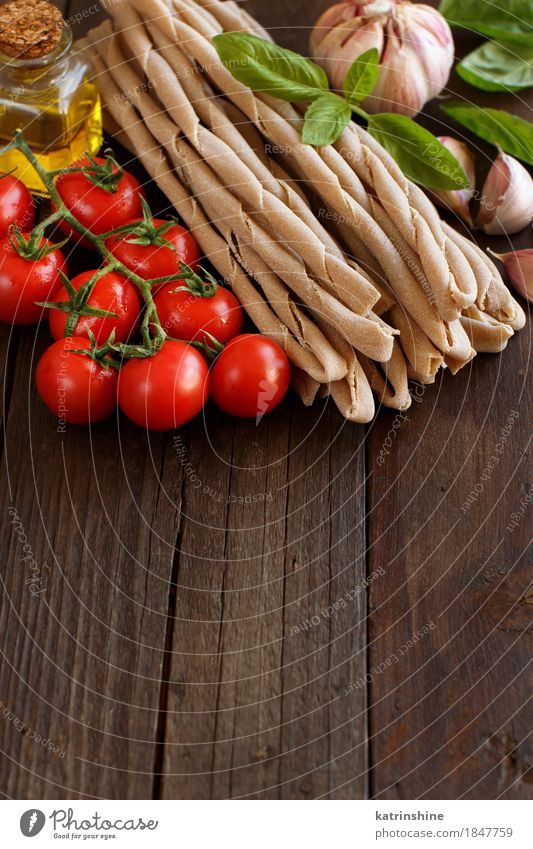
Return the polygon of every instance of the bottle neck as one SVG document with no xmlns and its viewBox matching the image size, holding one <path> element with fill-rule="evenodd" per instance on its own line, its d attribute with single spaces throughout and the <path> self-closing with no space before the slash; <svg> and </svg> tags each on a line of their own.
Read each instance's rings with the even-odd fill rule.
<svg viewBox="0 0 533 849">
<path fill-rule="evenodd" d="M 9 82 L 13 86 L 18 87 L 30 84 L 47 84 L 47 82 L 61 75 L 62 70 L 66 69 L 68 59 L 72 46 L 73 37 L 70 27 L 65 23 L 61 38 L 54 50 L 44 56 L 32 59 L 18 59 L 0 53 L 0 83 L 5 85 Z"/>
</svg>

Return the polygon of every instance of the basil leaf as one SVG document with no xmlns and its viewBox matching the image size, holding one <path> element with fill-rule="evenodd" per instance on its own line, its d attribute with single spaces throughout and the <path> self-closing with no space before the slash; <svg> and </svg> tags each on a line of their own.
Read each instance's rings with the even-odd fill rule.
<svg viewBox="0 0 533 849">
<path fill-rule="evenodd" d="M 440 105 L 441 109 L 448 115 L 480 137 L 493 144 L 500 147 L 506 152 L 528 163 L 533 166 L 533 125 L 528 122 L 501 110 L 478 107 L 455 101 Z"/>
<path fill-rule="evenodd" d="M 467 56 L 462 61 L 456 68 L 457 73 L 468 83 L 485 91 L 516 91 L 533 86 L 533 36 L 529 45 L 488 42 L 482 45 Z"/>
<path fill-rule="evenodd" d="M 318 146 L 333 144 L 339 137 L 351 119 L 352 111 L 350 106 L 346 100 L 332 93 L 328 93 L 315 100 L 306 111 L 302 135 L 302 141 L 306 144 Z"/>
<path fill-rule="evenodd" d="M 368 131 L 393 157 L 407 177 L 427 188 L 456 190 L 469 187 L 469 182 L 461 166 L 454 156 L 428 131 L 406 116 L 389 113 L 368 116 Z"/>
<path fill-rule="evenodd" d="M 533 36 L 533 5 L 530 0 L 505 0 L 505 2 L 495 2 L 491 0 L 442 0 L 439 7 L 439 11 L 452 25 L 464 27 L 481 33 L 496 39 L 521 43 L 525 45 L 530 44 Z"/>
<path fill-rule="evenodd" d="M 379 73 L 379 53 L 376 48 L 372 48 L 360 55 L 352 64 L 345 78 L 343 85 L 344 92 L 349 102 L 357 104 L 370 94 L 376 85 Z"/>
<path fill-rule="evenodd" d="M 329 90 L 329 83 L 325 71 L 317 65 L 298 54 L 253 35 L 237 32 L 218 34 L 213 39 L 213 43 L 223 64 L 237 80 L 254 90 L 264 92 L 283 100 L 291 102 L 313 100 Z"/>
</svg>

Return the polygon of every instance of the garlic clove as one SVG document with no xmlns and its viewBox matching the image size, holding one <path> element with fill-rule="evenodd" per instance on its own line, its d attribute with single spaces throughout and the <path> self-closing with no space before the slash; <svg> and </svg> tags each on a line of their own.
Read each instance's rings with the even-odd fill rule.
<svg viewBox="0 0 533 849">
<path fill-rule="evenodd" d="M 441 136 L 437 140 L 453 154 L 460 164 L 470 183 L 470 188 L 453 191 L 447 190 L 433 190 L 430 194 L 438 205 L 453 212 L 457 215 L 471 227 L 473 227 L 473 221 L 469 206 L 471 200 L 475 193 L 475 180 L 476 176 L 475 163 L 475 157 L 471 149 L 463 142 L 449 136 Z"/>
<path fill-rule="evenodd" d="M 362 103 L 363 107 L 370 113 L 390 112 L 414 116 L 422 109 L 427 99 L 427 83 L 421 62 L 415 51 L 392 31 L 386 34 L 386 47 L 380 61 L 380 68 L 378 80 L 371 95 Z"/>
<path fill-rule="evenodd" d="M 372 94 L 364 103 L 364 107 L 369 113 L 392 112 L 412 116 L 418 113 L 427 101 L 441 92 L 448 80 L 454 57 L 453 39 L 447 22 L 437 10 L 425 5 L 412 3 L 407 0 L 352 0 L 332 6 L 318 20 L 311 37 L 311 53 L 317 63 L 325 69 L 333 88 L 339 90 L 352 63 L 366 50 L 376 46 L 380 56 L 380 71 L 377 84 Z"/>
<path fill-rule="evenodd" d="M 384 46 L 384 32 L 378 20 L 370 20 L 359 26 L 359 19 L 353 19 L 332 28 L 320 41 L 320 64 L 327 73 L 332 88 L 339 91 L 343 90 L 344 80 L 351 66 L 358 56 L 370 49 L 376 48 L 380 56 Z M 312 49 L 313 55 L 317 55 L 315 49 Z"/>
<path fill-rule="evenodd" d="M 489 235 L 511 235 L 524 229 L 533 219 L 533 181 L 524 166 L 514 158 L 500 150 L 497 158 L 491 168 L 484 185 L 476 225 Z"/>
<path fill-rule="evenodd" d="M 515 290 L 527 300 L 533 303 L 533 249 L 525 249 L 518 251 L 512 251 L 507 253 L 499 254 L 489 250 L 490 254 L 498 259 L 504 264 L 506 272 Z"/>
</svg>

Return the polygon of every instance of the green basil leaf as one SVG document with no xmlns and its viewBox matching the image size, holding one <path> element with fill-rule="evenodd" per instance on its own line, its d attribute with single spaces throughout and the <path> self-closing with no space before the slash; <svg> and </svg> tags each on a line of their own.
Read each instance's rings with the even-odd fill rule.
<svg viewBox="0 0 533 849">
<path fill-rule="evenodd" d="M 533 3 L 529 0 L 505 0 L 505 2 L 494 2 L 494 0 L 442 0 L 438 9 L 451 25 L 464 27 L 500 40 L 517 42 L 525 45 L 530 44 L 533 36 Z"/>
<path fill-rule="evenodd" d="M 368 131 L 393 157 L 407 177 L 427 188 L 456 190 L 468 187 L 469 182 L 461 166 L 454 156 L 428 131 L 416 123 L 409 117 L 392 113 L 385 113 L 369 116 Z"/>
<path fill-rule="evenodd" d="M 457 73 L 468 83 L 485 91 L 517 91 L 533 86 L 533 36 L 529 45 L 513 44 L 506 44 L 494 42 L 485 43 L 464 58 L 456 68 Z"/>
<path fill-rule="evenodd" d="M 213 43 L 223 64 L 237 80 L 256 91 L 260 91 L 289 102 L 314 100 L 329 90 L 329 83 L 325 71 L 317 65 L 298 54 L 253 35 L 238 32 L 219 34 L 213 38 Z"/>
<path fill-rule="evenodd" d="M 345 78 L 343 85 L 345 95 L 349 102 L 357 104 L 368 96 L 372 91 L 376 85 L 379 73 L 379 53 L 376 48 L 372 48 L 360 55 L 352 64 Z"/>
<path fill-rule="evenodd" d="M 533 124 L 501 110 L 478 107 L 455 101 L 440 105 L 441 109 L 448 115 L 480 137 L 493 144 L 501 147 L 504 151 L 533 166 Z"/>
<path fill-rule="evenodd" d="M 337 140 L 351 119 L 352 111 L 350 106 L 346 100 L 332 93 L 327 93 L 313 102 L 306 111 L 302 135 L 302 142 L 316 146 L 332 144 Z"/>
</svg>

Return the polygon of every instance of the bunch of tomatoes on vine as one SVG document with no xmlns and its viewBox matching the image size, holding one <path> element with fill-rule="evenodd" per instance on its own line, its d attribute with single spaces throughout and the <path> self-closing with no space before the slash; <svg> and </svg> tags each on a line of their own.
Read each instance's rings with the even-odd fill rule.
<svg viewBox="0 0 533 849">
<path fill-rule="evenodd" d="M 283 349 L 274 341 L 260 334 L 242 333 L 243 310 L 235 295 L 201 267 L 201 252 L 192 234 L 174 220 L 154 218 L 139 181 L 110 156 L 86 158 L 61 171 L 46 171 L 35 158 L 22 136 L 12 143 L 22 150 L 42 179 L 51 199 L 51 213 L 35 226 L 35 206 L 27 187 L 13 175 L 0 176 L 0 321 L 27 326 L 47 318 L 54 342 L 43 354 L 36 368 L 36 387 L 43 401 L 60 420 L 73 424 L 94 423 L 110 415 L 117 405 L 130 420 L 145 428 L 162 431 L 179 427 L 199 413 L 209 397 L 224 411 L 236 416 L 257 419 L 277 406 L 288 390 L 291 369 Z M 70 242 L 95 251 L 95 266 L 69 278 L 64 248 Z M 45 235 L 53 226 L 64 238 L 56 243 Z"/>
</svg>

